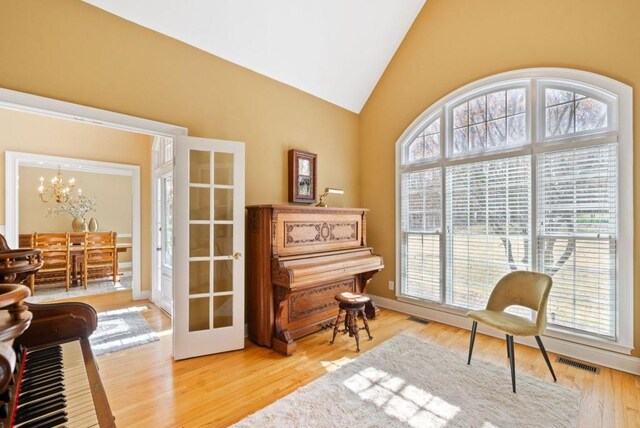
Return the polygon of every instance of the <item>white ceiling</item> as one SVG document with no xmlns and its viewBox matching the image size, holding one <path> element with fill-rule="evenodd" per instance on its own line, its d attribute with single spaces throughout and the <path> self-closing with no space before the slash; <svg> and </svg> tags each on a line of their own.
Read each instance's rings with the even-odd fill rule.
<svg viewBox="0 0 640 428">
<path fill-rule="evenodd" d="M 426 0 L 136 0 L 83 0 L 111 13 L 184 42 L 220 57 L 297 88 L 357 113 L 360 111 Z"/>
</svg>

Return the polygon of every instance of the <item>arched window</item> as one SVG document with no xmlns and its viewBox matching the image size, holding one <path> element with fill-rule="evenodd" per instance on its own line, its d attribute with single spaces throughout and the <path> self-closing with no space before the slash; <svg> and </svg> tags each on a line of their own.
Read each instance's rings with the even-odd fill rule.
<svg viewBox="0 0 640 428">
<path fill-rule="evenodd" d="M 632 323 L 632 171 L 631 88 L 602 76 L 567 69 L 532 69 L 503 73 L 466 86 L 444 98 L 428 109 L 409 127 L 398 141 L 398 218 L 399 298 L 455 310 L 483 309 L 494 285 L 501 276 L 513 270 L 536 270 L 552 275 L 554 282 L 548 308 L 549 327 L 560 336 L 569 334 L 592 337 L 603 343 L 614 343 L 627 350 L 633 345 Z M 511 308 L 526 317 L 533 314 L 523 308 Z"/>
</svg>

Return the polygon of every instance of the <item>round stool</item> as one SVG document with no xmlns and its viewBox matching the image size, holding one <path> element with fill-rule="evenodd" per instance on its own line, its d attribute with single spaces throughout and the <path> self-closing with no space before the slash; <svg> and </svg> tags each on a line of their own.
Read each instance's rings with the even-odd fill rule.
<svg viewBox="0 0 640 428">
<path fill-rule="evenodd" d="M 339 304 L 339 311 L 334 325 L 333 336 L 330 345 L 334 343 L 336 336 L 338 332 L 347 333 L 348 331 L 350 337 L 355 337 L 356 345 L 356 352 L 360 352 L 359 343 L 359 330 L 366 330 L 370 341 L 373 338 L 370 333 L 368 322 L 365 312 L 365 304 L 369 302 L 370 298 L 365 295 L 349 292 L 343 292 L 336 295 L 335 298 Z M 357 322 L 358 315 L 362 316 L 364 327 L 358 329 Z M 345 313 L 344 324 L 344 329 L 339 329 L 341 318 Z"/>
</svg>

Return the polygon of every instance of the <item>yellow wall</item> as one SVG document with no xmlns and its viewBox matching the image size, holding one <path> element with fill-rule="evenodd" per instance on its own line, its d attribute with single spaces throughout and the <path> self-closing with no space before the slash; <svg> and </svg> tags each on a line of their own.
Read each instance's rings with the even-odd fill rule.
<svg viewBox="0 0 640 428">
<path fill-rule="evenodd" d="M 76 188 L 82 189 L 84 195 L 96 200 L 95 211 L 88 212 L 84 219 L 88 222 L 92 217 L 98 221 L 99 231 L 114 231 L 120 234 L 132 234 L 132 178 L 127 176 L 80 172 L 76 171 L 63 171 L 63 178 L 66 180 L 72 177 L 76 179 Z M 30 167 L 21 166 L 19 170 L 20 187 L 19 192 L 19 225 L 20 233 L 46 232 L 72 232 L 71 223 L 73 219 L 71 215 L 63 213 L 54 217 L 46 215 L 46 211 L 56 205 L 55 201 L 42 202 L 37 189 L 40 183 L 39 178 L 43 176 L 46 182 L 57 174 L 57 169 Z"/>
<path fill-rule="evenodd" d="M 151 247 L 151 151 L 153 138 L 146 135 L 78 122 L 0 108 L 0 208 L 0 224 L 4 224 L 5 214 L 5 151 L 11 151 L 50 155 L 89 160 L 94 160 L 140 166 L 141 186 L 141 246 L 143 250 Z M 97 183 L 90 176 L 105 177 L 105 174 L 90 174 L 74 173 L 78 185 L 86 195 L 105 199 L 97 201 L 98 212 L 89 214 L 87 220 L 95 213 L 101 229 L 114 227 L 117 232 L 131 233 L 131 178 L 110 176 L 109 182 L 121 186 L 128 202 L 116 202 L 118 198 L 113 193 L 114 188 L 100 187 L 105 182 Z M 37 195 L 37 190 L 40 175 L 49 179 L 55 171 L 30 168 L 20 167 L 20 233 L 29 233 L 35 231 L 47 231 L 39 227 L 42 222 L 55 224 L 56 228 L 70 225 L 70 218 L 64 215 L 51 220 L 42 218 L 45 208 Z M 141 290 L 149 290 L 151 279 L 151 260 L 149 252 L 141 251 Z M 131 260 L 131 250 L 120 256 L 120 261 L 127 262 Z M 106 205 L 116 203 L 122 208 L 120 212 Z M 22 174 L 30 169 L 34 172 Z M 71 173 L 63 172 L 64 177 Z M 123 242 L 131 240 L 118 239 Z M 22 198 L 27 195 L 30 199 Z"/>
<path fill-rule="evenodd" d="M 66 101 L 187 127 L 190 135 L 246 142 L 246 204 L 281 203 L 287 201 L 287 152 L 291 147 L 318 153 L 318 189 L 328 186 L 345 188 L 345 195 L 332 201 L 335 206 L 357 206 L 359 202 L 358 169 L 358 116 L 310 95 L 167 37 L 119 18 L 78 0 L 0 0 L 0 87 Z M 104 146 L 100 157 L 80 144 L 73 147 L 78 157 L 134 164 L 134 145 L 118 148 L 112 145 Z M 151 224 L 149 217 L 150 178 L 148 169 L 144 168 L 141 175 L 143 205 L 141 233 L 149 237 Z M 151 246 L 142 240 L 142 290 L 150 290 L 150 256 L 145 250 Z M 33 143 L 41 144 L 37 152 L 68 155 L 68 149 L 47 147 L 46 138 Z M 2 131 L 0 135 L 0 150 L 18 150 L 19 145 Z M 0 170 L 0 206 L 4 206 L 4 173 Z M 0 209 L 0 224 L 4 224 L 4 211 Z"/>
<path fill-rule="evenodd" d="M 394 292 L 387 290 L 387 281 L 395 279 L 395 184 L 394 145 L 400 135 L 417 116 L 437 100 L 464 85 L 483 77 L 510 70 L 533 67 L 565 67 L 589 71 L 610 77 L 636 88 L 640 85 L 640 34 L 638 30 L 640 3 L 636 0 L 547 0 L 525 1 L 493 0 L 428 0 L 365 106 L 360 116 L 361 204 L 371 209 L 368 224 L 369 243 L 385 258 L 385 270 L 375 277 L 369 291 L 392 299 Z M 635 222 L 636 237 L 640 231 L 640 210 L 638 194 L 640 190 L 640 173 L 635 171 Z M 635 328 L 636 346 L 640 345 L 640 316 L 636 310 Z M 640 309 L 640 289 L 635 271 L 635 307 Z M 640 117 L 640 105 L 636 96 L 634 102 L 634 124 Z M 635 258 L 640 260 L 640 247 L 636 239 Z M 635 126 L 635 140 L 639 139 L 640 127 Z M 640 150 L 635 149 L 635 162 L 640 155 Z"/>
<path fill-rule="evenodd" d="M 318 189 L 328 186 L 345 188 L 345 197 L 334 198 L 334 205 L 357 206 L 359 201 L 358 170 L 358 115 L 288 86 L 110 14 L 78 0 L 0 0 L 0 87 L 30 93 L 187 127 L 190 135 L 246 142 L 246 204 L 287 202 L 287 149 L 296 148 L 318 153 Z"/>
</svg>

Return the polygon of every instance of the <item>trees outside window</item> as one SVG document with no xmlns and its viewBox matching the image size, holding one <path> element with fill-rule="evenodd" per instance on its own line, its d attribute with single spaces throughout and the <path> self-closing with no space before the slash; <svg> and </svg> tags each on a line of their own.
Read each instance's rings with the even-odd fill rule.
<svg viewBox="0 0 640 428">
<path fill-rule="evenodd" d="M 578 71 L 572 79 L 554 77 L 553 69 L 546 76 L 538 69 L 528 76 L 526 71 L 508 73 L 484 85 L 476 84 L 455 93 L 428 109 L 398 142 L 399 244 L 400 270 L 398 296 L 464 310 L 483 308 L 496 281 L 509 271 L 534 270 L 548 273 L 555 280 L 547 311 L 552 328 L 615 342 L 627 342 L 628 330 L 621 332 L 621 317 L 627 317 L 628 307 L 619 297 L 631 293 L 632 282 L 619 272 L 621 264 L 629 256 L 620 252 L 621 239 L 626 247 L 628 238 L 621 235 L 621 205 L 628 211 L 631 202 L 625 199 L 629 193 L 619 190 L 631 179 L 620 165 L 620 149 L 629 154 L 631 142 L 620 140 L 620 99 L 631 95 L 586 82 Z M 534 316 L 528 309 L 514 307 L 509 310 L 524 316 Z"/>
</svg>

